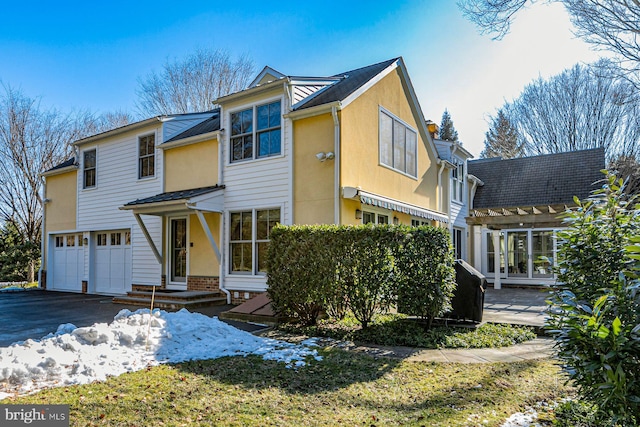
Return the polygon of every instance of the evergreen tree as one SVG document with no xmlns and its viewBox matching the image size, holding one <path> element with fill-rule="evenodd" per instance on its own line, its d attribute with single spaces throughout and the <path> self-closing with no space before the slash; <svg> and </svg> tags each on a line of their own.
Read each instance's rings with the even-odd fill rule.
<svg viewBox="0 0 640 427">
<path fill-rule="evenodd" d="M 454 126 L 450 115 L 447 109 L 443 112 L 440 128 L 439 139 L 454 142 L 458 142 L 458 134 Z"/>
<path fill-rule="evenodd" d="M 492 118 L 492 122 L 489 130 L 486 134 L 484 143 L 485 147 L 479 156 L 483 158 L 501 157 L 505 159 L 525 156 L 524 144 L 519 141 L 517 130 L 505 113 L 503 109 L 500 109 L 496 117 Z"/>
<path fill-rule="evenodd" d="M 14 221 L 6 221 L 0 230 L 0 281 L 6 281 L 13 282 L 34 280 L 35 270 L 39 267 L 40 249 L 37 244 L 26 240 L 23 233 L 21 233 Z"/>
</svg>

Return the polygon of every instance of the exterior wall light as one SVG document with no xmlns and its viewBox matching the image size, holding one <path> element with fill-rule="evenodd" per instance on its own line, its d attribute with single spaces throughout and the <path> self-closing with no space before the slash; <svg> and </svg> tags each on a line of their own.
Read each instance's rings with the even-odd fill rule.
<svg viewBox="0 0 640 427">
<path fill-rule="evenodd" d="M 356 209 L 355 214 L 355 219 L 362 219 L 362 211 L 358 209 Z"/>
<path fill-rule="evenodd" d="M 316 154 L 316 158 L 321 162 L 323 162 L 326 160 L 331 160 L 335 158 L 335 154 L 332 152 L 326 152 L 328 153 L 322 152 L 320 152 Z"/>
</svg>

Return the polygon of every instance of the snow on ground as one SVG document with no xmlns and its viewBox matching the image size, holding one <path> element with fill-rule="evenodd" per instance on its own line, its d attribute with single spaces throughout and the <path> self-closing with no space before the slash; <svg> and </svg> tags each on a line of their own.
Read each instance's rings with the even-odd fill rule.
<svg viewBox="0 0 640 427">
<path fill-rule="evenodd" d="M 116 316 L 111 324 L 98 323 L 88 327 L 78 328 L 71 324 L 60 325 L 55 334 L 50 334 L 39 340 L 28 340 L 0 349 L 0 400 L 10 395 L 34 392 L 45 388 L 88 383 L 163 363 L 173 363 L 198 359 L 213 359 L 226 356 L 260 354 L 264 359 L 283 362 L 290 367 L 304 366 L 307 356 L 322 360 L 313 348 L 316 342 L 312 339 L 296 344 L 258 337 L 235 328 L 217 319 L 184 310 L 174 313 L 156 310 L 150 316 L 148 308 L 133 312 L 124 309 Z"/>
<path fill-rule="evenodd" d="M 502 427 L 540 427 L 540 424 L 534 421 L 538 418 L 538 413 L 534 409 L 530 408 L 526 412 L 522 413 L 521 412 L 513 414 L 500 426 Z"/>
</svg>

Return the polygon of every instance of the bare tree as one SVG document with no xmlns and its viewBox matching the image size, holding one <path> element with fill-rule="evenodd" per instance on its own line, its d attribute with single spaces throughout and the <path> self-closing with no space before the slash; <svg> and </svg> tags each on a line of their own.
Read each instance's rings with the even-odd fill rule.
<svg viewBox="0 0 640 427">
<path fill-rule="evenodd" d="M 207 111 L 213 108 L 212 102 L 219 97 L 245 88 L 254 72 L 253 61 L 244 55 L 234 61 L 226 51 L 220 50 L 199 50 L 182 60 L 167 61 L 160 73 L 153 72 L 138 81 L 139 86 L 136 92 L 138 96 L 137 108 L 142 115 L 146 116 Z"/>
<path fill-rule="evenodd" d="M 608 169 L 612 171 L 625 180 L 625 193 L 632 195 L 640 195 L 640 164 L 636 157 L 622 155 L 614 159 L 609 165 Z"/>
<path fill-rule="evenodd" d="M 505 112 L 506 107 L 498 110 L 497 116 L 492 118 L 490 128 L 485 137 L 485 147 L 479 156 L 483 158 L 500 157 L 505 159 L 521 157 L 525 154 L 525 148 L 518 135 L 518 131 Z"/>
<path fill-rule="evenodd" d="M 39 249 L 43 207 L 40 174 L 72 156 L 71 142 L 83 137 L 129 123 L 132 118 L 127 113 L 117 112 L 97 116 L 88 111 L 81 111 L 64 114 L 56 110 L 42 107 L 39 99 L 31 98 L 8 85 L 1 85 L 3 91 L 0 95 L 0 180 L 0 221 L 14 224 L 20 234 L 22 241 Z M 30 263 L 29 280 L 34 281 L 35 269 L 39 256 L 36 250 Z"/>
<path fill-rule="evenodd" d="M 620 155 L 635 156 L 639 153 L 640 127 L 640 105 L 632 85 L 625 80 L 595 72 L 588 66 L 577 65 L 547 80 L 540 78 L 525 87 L 520 97 L 502 107 L 509 118 L 516 128 L 525 148 L 525 153 L 531 155 L 561 152 L 600 147 L 605 147 L 608 159 L 612 159 Z"/>
<path fill-rule="evenodd" d="M 610 51 L 616 54 L 617 69 L 623 72 L 636 86 L 640 88 L 640 0 L 545 0 L 549 3 L 554 2 L 563 4 L 568 12 L 575 27 L 575 33 L 589 43 L 598 48 Z M 460 0 L 458 4 L 466 17 L 477 25 L 483 34 L 492 34 L 494 39 L 500 39 L 508 33 L 512 22 L 518 11 L 519 11 L 536 0 Z"/>
</svg>

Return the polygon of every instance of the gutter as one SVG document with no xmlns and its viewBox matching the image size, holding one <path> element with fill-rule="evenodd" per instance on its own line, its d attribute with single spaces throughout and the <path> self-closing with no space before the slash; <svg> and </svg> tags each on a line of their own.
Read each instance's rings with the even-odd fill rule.
<svg viewBox="0 0 640 427">
<path fill-rule="evenodd" d="M 340 225 L 340 180 L 341 176 L 340 171 L 341 166 L 340 159 L 340 123 L 337 112 L 339 105 L 335 105 L 331 107 L 331 111 L 334 122 L 334 199 L 334 222 L 336 225 Z"/>
<path fill-rule="evenodd" d="M 184 146 L 189 145 L 195 143 L 201 142 L 218 136 L 221 131 L 217 130 L 211 132 L 197 135 L 169 142 L 165 142 L 157 146 L 164 150 Z"/>
<path fill-rule="evenodd" d="M 224 155 L 222 134 L 223 130 L 222 129 L 216 132 L 216 137 L 218 144 L 218 185 L 223 185 L 224 177 L 224 166 L 225 162 Z M 231 295 L 230 291 L 226 289 L 224 281 L 224 268 L 225 262 L 224 257 L 227 251 L 222 251 L 220 260 L 219 261 L 219 290 L 226 295 L 227 304 L 231 304 Z M 221 247 L 225 247 L 224 239 L 225 237 L 225 224 L 224 199 L 223 201 L 223 212 L 221 213 L 220 230 Z M 221 127 L 223 118 L 221 109 L 220 118 Z"/>
</svg>

